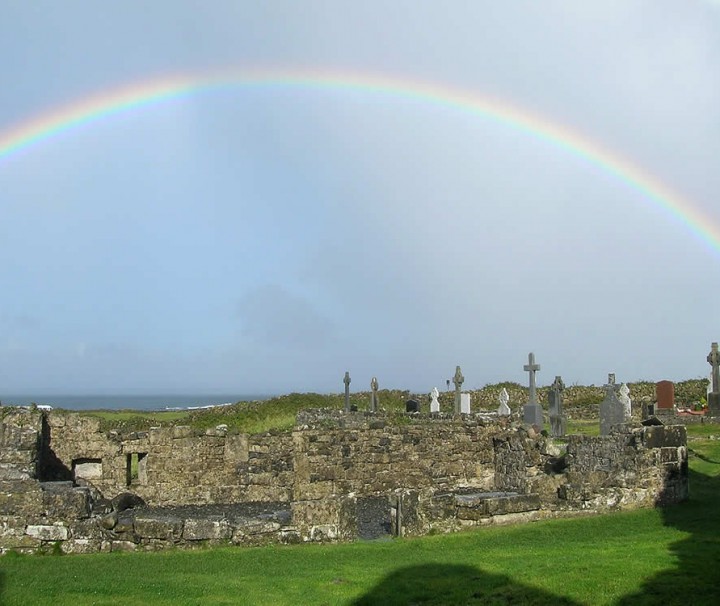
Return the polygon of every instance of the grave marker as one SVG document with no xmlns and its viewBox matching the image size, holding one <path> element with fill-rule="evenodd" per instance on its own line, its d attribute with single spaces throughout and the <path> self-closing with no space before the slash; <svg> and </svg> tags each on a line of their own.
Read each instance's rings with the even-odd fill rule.
<svg viewBox="0 0 720 606">
<path fill-rule="evenodd" d="M 439 395 L 439 391 L 435 386 L 431 393 L 430 413 L 436 413 L 440 411 L 440 405 L 438 399 Z"/>
<path fill-rule="evenodd" d="M 713 342 L 711 346 L 711 351 L 707 358 L 708 363 L 711 365 L 711 387 L 712 391 L 708 395 L 707 399 L 709 415 L 713 417 L 720 417 L 720 355 L 717 342 Z"/>
<path fill-rule="evenodd" d="M 455 393 L 454 410 L 456 414 L 461 412 L 461 388 L 464 381 L 464 376 L 463 376 L 459 365 L 456 366 L 456 370 L 455 374 L 453 378 L 453 382 L 455 385 Z"/>
<path fill-rule="evenodd" d="M 674 385 L 672 381 L 664 380 L 656 383 L 656 396 L 657 408 L 659 413 L 666 412 L 670 412 L 674 410 L 675 401 L 674 400 Z"/>
<path fill-rule="evenodd" d="M 543 424 L 543 414 L 542 407 L 537 403 L 536 382 L 535 373 L 541 369 L 540 365 L 536 364 L 534 355 L 531 351 L 528 356 L 528 364 L 524 366 L 524 370 L 529 373 L 529 400 L 523 409 L 523 420 L 526 424 L 542 428 Z"/>
<path fill-rule="evenodd" d="M 373 377 L 370 384 L 371 388 L 371 392 L 370 409 L 371 412 L 377 412 L 379 403 L 378 398 L 378 389 L 379 385 L 376 377 Z"/>
<path fill-rule="evenodd" d="M 461 408 L 460 412 L 464 414 L 471 414 L 471 394 L 467 393 L 461 393 Z"/>
<path fill-rule="evenodd" d="M 349 386 L 351 382 L 351 379 L 348 371 L 346 371 L 344 377 L 343 381 L 345 385 L 344 412 L 350 412 L 351 408 L 350 409 L 349 390 Z"/>
<path fill-rule="evenodd" d="M 619 390 L 619 394 L 618 399 L 622 403 L 624 410 L 624 414 L 626 419 L 630 420 L 632 415 L 632 400 L 630 397 L 630 392 L 629 388 L 626 383 L 622 383 Z"/>
<path fill-rule="evenodd" d="M 508 405 L 509 399 L 509 395 L 506 389 L 507 388 L 503 388 L 500 393 L 498 397 L 499 406 L 497 412 L 498 416 L 511 416 L 511 411 Z"/>
<path fill-rule="evenodd" d="M 600 435 L 609 435 L 612 427 L 616 425 L 626 423 L 630 421 L 629 415 L 626 415 L 624 404 L 619 400 L 617 392 L 618 388 L 615 382 L 615 373 L 608 373 L 608 382 L 604 387 L 606 391 L 606 397 L 600 405 Z"/>
<path fill-rule="evenodd" d="M 548 394 L 549 414 L 552 437 L 564 437 L 566 433 L 567 418 L 564 414 L 563 407 L 563 393 L 565 389 L 565 385 L 562 380 L 561 376 L 556 376 L 554 382 L 550 387 Z"/>
</svg>

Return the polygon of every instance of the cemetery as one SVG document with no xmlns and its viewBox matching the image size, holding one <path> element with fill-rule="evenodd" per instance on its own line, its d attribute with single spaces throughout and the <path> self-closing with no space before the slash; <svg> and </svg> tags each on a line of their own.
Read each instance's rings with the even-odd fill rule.
<svg viewBox="0 0 720 606">
<path fill-rule="evenodd" d="M 366 411 L 350 404 L 350 374 L 346 372 L 344 409 L 300 410 L 292 430 L 237 434 L 221 424 L 203 431 L 180 425 L 156 426 L 144 431 L 105 431 L 96 417 L 61 411 L 3 407 L 0 429 L 0 551 L 38 551 L 53 545 L 67 553 L 160 549 L 176 546 L 344 541 L 453 532 L 465 528 L 669 505 L 688 497 L 687 435 L 683 417 L 673 407 L 673 384 L 663 380 L 656 385 L 657 402 L 634 414 L 628 387 L 609 375 L 598 411 L 599 435 L 567 435 L 563 399 L 566 388 L 560 375 L 546 391 L 547 408 L 539 401 L 535 373 L 541 369 L 531 352 L 524 369 L 529 375 L 528 400 L 511 408 L 506 388 L 498 394 L 495 410 L 473 410 L 470 394 L 462 392 L 464 377 L 458 365 L 454 375 L 453 410 L 441 411 L 436 388 L 426 404 L 410 398 L 402 415 L 383 412 L 375 376 Z M 702 422 L 712 422 L 720 396 L 716 380 L 708 394 L 709 411 Z M 708 357 L 715 379 L 718 365 L 717 344 Z"/>
</svg>

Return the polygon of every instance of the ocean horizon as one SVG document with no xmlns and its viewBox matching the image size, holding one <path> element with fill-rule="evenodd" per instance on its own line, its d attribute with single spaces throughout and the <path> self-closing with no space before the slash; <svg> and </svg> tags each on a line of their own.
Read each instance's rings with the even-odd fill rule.
<svg viewBox="0 0 720 606">
<path fill-rule="evenodd" d="M 242 401 L 260 401 L 270 399 L 274 394 L 248 394 L 224 393 L 222 394 L 84 394 L 80 395 L 56 394 L 12 394 L 0 396 L 0 402 L 5 406 L 28 406 L 35 405 L 70 410 L 95 410 L 99 409 L 114 410 L 127 409 L 131 410 L 154 411 L 185 409 L 218 405 L 227 405 Z"/>
</svg>

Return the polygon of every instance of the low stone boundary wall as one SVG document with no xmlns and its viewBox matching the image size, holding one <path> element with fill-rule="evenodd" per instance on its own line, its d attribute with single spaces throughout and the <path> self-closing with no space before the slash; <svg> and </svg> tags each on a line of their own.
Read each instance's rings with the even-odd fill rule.
<svg viewBox="0 0 720 606">
<path fill-rule="evenodd" d="M 0 551 L 52 549 L 81 552 L 219 544 L 349 540 L 455 531 L 470 526 L 523 521 L 578 512 L 598 513 L 610 510 L 664 505 L 688 498 L 687 439 L 685 426 L 617 426 L 609 436 L 572 436 L 556 441 L 508 419 L 485 415 L 346 413 L 339 411 L 307 411 L 300 414 L 294 431 L 282 434 L 232 435 L 220 428 L 197 434 L 184 427 L 168 427 L 127 435 L 100 432 L 98 425 L 68 414 L 62 419 L 36 411 L 4 411 L 0 428 Z M 82 431 L 88 432 L 86 447 L 82 441 Z"/>
</svg>

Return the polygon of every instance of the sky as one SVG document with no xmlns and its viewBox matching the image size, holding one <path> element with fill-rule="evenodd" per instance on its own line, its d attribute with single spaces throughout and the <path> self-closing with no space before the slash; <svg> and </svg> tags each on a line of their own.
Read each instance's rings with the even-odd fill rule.
<svg viewBox="0 0 720 606">
<path fill-rule="evenodd" d="M 341 392 L 346 369 L 352 377 L 351 390 L 367 390 L 374 375 L 382 387 L 426 391 L 444 385 L 460 364 L 467 389 L 501 381 L 526 382 L 529 351 L 541 366 L 537 383 L 602 384 L 613 371 L 619 381 L 704 378 L 711 341 L 720 340 L 717 302 L 720 294 L 720 2 L 692 0 L 479 1 L 367 0 L 164 1 L 112 3 L 5 0 L 0 7 L 0 393 L 230 393 Z M 197 84 L 178 94 L 87 120 L 11 148 L 21 134 L 92 101 L 110 106 L 120 91 L 144 91 L 175 76 Z M 271 86 L 252 79 L 267 73 L 280 74 Z M 225 74 L 222 86 L 201 86 L 214 74 Z M 533 121 L 514 126 L 508 115 Z M 597 149 L 620 174 L 598 160 Z"/>
</svg>

